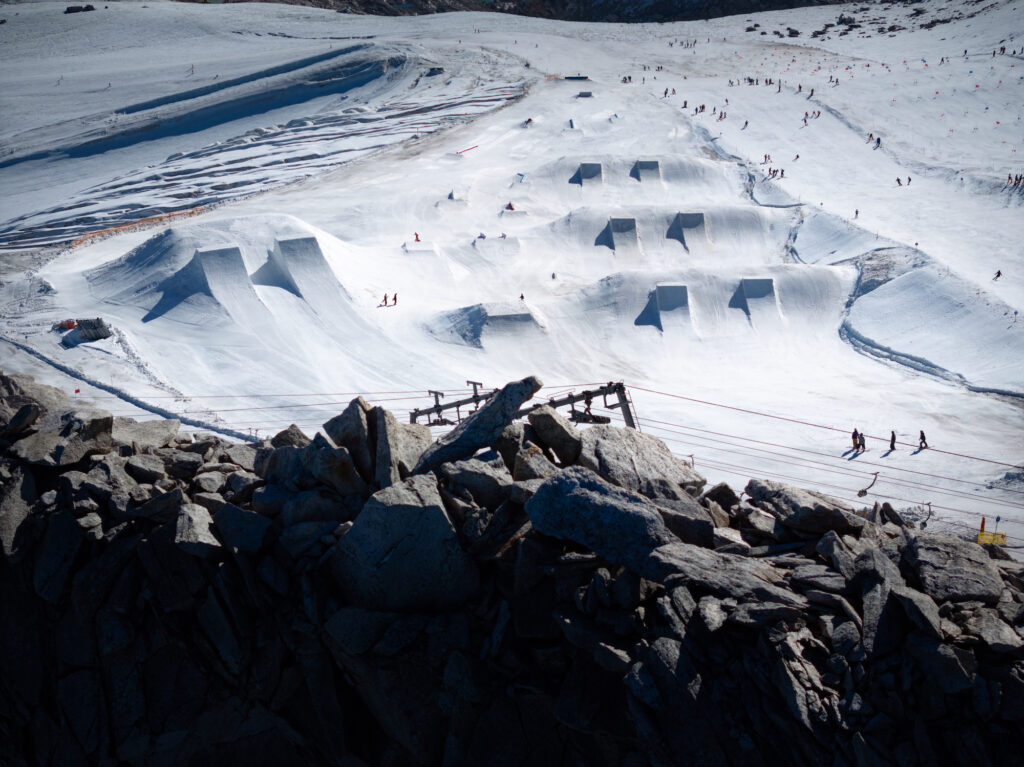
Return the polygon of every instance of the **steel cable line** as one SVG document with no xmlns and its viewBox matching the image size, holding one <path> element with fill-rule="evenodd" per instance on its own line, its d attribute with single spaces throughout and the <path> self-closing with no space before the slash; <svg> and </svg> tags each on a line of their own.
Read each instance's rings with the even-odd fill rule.
<svg viewBox="0 0 1024 767">
<path fill-rule="evenodd" d="M 925 489 L 935 493 L 963 499 L 977 499 L 1014 509 L 1024 509 L 1024 504 L 954 489 L 941 489 L 905 478 L 883 476 L 879 472 L 879 481 L 900 487 L 911 489 Z M 820 470 L 842 475 L 864 479 L 871 478 L 875 473 L 857 470 L 854 466 L 835 467 L 822 461 L 799 458 L 807 464 L 802 464 L 786 459 L 794 457 L 785 454 L 751 447 L 746 449 L 780 457 L 775 459 L 777 462 L 804 468 L 813 469 L 813 465 L 824 467 Z M 654 425 L 653 429 L 694 439 L 720 443 L 734 447 L 741 447 L 732 443 L 701 435 L 691 435 Z M 739 451 L 732 451 L 710 445 L 704 445 L 712 449 L 754 458 L 758 457 Z M 932 475 L 950 481 L 963 481 L 955 478 Z M 734 437 L 741 440 L 746 438 Z M 681 442 L 674 439 L 670 441 Z"/>
<path fill-rule="evenodd" d="M 653 419 L 645 418 L 644 420 L 650 423 L 667 425 L 682 429 L 738 439 L 749 442 L 787 449 L 796 452 L 800 452 L 830 458 L 834 460 L 841 460 L 829 454 L 804 448 L 793 447 L 777 443 L 736 435 Z M 881 467 L 893 471 L 897 471 L 966 484 L 977 485 L 978 483 L 953 477 L 949 477 L 896 466 L 889 466 L 880 463 L 864 460 L 858 460 L 858 464 Z M 999 488 L 1004 491 L 1024 495 L 1024 490 L 1018 490 L 1010 488 Z M 872 437 L 872 439 L 877 439 L 886 442 L 884 439 Z"/>
<path fill-rule="evenodd" d="M 763 412 L 684 396 L 635 386 L 629 387 L 636 390 L 667 397 L 731 410 L 735 411 L 812 427 L 842 433 L 846 433 L 845 429 L 787 417 L 775 415 Z M 935 452 L 973 460 L 981 461 L 1011 468 L 1018 468 L 1017 465 L 986 458 L 953 452 L 930 447 L 926 449 Z M 897 444 L 914 447 L 913 443 L 899 442 Z"/>
</svg>

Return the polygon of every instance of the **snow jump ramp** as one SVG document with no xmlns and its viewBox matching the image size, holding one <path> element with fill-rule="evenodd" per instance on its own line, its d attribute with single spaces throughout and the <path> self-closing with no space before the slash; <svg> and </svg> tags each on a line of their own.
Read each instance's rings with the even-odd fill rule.
<svg viewBox="0 0 1024 767">
<path fill-rule="evenodd" d="M 306 236 L 274 241 L 274 248 L 265 264 L 251 276 L 254 284 L 281 288 L 304 300 L 321 319 L 326 321 L 336 316 L 340 308 L 349 304 L 350 300 L 324 256 L 316 237 Z"/>
<path fill-rule="evenodd" d="M 661 180 L 660 163 L 656 160 L 637 160 L 631 169 L 630 176 L 636 180 L 642 182 L 657 181 Z"/>
<path fill-rule="evenodd" d="M 601 163 L 580 163 L 576 171 L 569 180 L 569 183 L 578 185 L 582 187 L 601 184 L 603 180 L 603 169 Z"/>
<path fill-rule="evenodd" d="M 430 329 L 436 335 L 446 340 L 476 348 L 483 348 L 488 341 L 499 341 L 507 338 L 520 342 L 525 338 L 539 338 L 543 331 L 543 327 L 527 306 L 523 303 L 506 303 L 479 304 L 463 307 L 443 315 L 439 319 Z"/>
<path fill-rule="evenodd" d="M 230 318 L 244 326 L 262 325 L 268 312 L 255 292 L 239 247 L 229 247 L 210 250 L 196 250 L 193 257 L 185 266 L 163 281 L 157 288 L 162 294 L 160 300 L 142 319 L 145 323 L 172 313 L 175 320 L 191 324 L 205 324 L 219 315 L 222 319 Z"/>
<path fill-rule="evenodd" d="M 594 242 L 594 246 L 605 246 L 614 251 L 639 251 L 640 244 L 636 220 L 632 218 L 609 218 L 605 227 L 598 235 Z"/>
<path fill-rule="evenodd" d="M 778 326 L 781 318 L 774 286 L 774 280 L 770 278 L 742 278 L 729 303 L 729 307 L 741 309 L 746 315 L 752 326 L 764 328 Z"/>
<path fill-rule="evenodd" d="M 698 242 L 707 243 L 707 233 L 705 217 L 703 212 L 680 213 L 676 214 L 672 220 L 666 233 L 666 239 L 675 240 L 681 244 L 688 253 L 690 250 L 690 246 Z"/>
<path fill-rule="evenodd" d="M 641 313 L 634 321 L 635 326 L 654 326 L 663 332 L 674 328 L 691 329 L 689 298 L 687 285 L 663 285 L 659 284 L 650 292 L 647 304 Z"/>
</svg>

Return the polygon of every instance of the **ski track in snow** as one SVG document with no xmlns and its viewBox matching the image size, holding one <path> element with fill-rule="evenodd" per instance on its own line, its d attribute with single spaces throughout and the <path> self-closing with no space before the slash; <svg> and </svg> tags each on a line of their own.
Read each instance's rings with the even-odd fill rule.
<svg viewBox="0 0 1024 767">
<path fill-rule="evenodd" d="M 1007 188 L 1006 173 L 1024 172 L 1024 57 L 987 53 L 1024 35 L 1016 1 L 998 0 L 966 20 L 919 31 L 910 7 L 833 6 L 666 25 L 581 25 L 485 14 L 395 18 L 356 17 L 294 6 L 195 6 L 155 2 L 67 16 L 56 2 L 25 3 L 0 31 L 8 65 L 0 76 L 0 250 L 49 249 L 29 270 L 0 282 L 0 339 L 11 345 L 14 364 L 113 395 L 126 415 L 177 417 L 185 424 L 243 439 L 294 423 L 314 431 L 355 392 L 370 392 L 396 412 L 432 404 L 427 388 L 462 392 L 468 379 L 494 385 L 535 372 L 550 384 L 543 397 L 613 379 L 632 385 L 641 425 L 710 477 L 740 487 L 754 475 L 819 489 L 854 503 L 888 500 L 907 510 L 934 501 L 932 528 L 966 534 L 984 513 L 1024 543 L 1024 383 L 1023 289 L 1024 187 Z M 49 327 L 57 318 L 100 314 L 114 325 L 115 339 L 65 350 Z M 853 425 L 870 434 L 867 455 L 842 452 Z M 837 26 L 811 38 L 841 13 L 857 17 L 862 29 L 841 37 Z M 131 229 L 132 222 L 196 209 L 193 217 Z M 882 17 L 909 28 L 896 36 L 876 32 Z M 908 452 L 923 427 L 936 450 Z M 782 80 L 782 87 L 740 84 L 746 76 Z M 379 312 L 383 292 L 400 296 L 393 312 Z M 71 249 L 69 240 L 126 225 Z M 879 152 L 866 145 L 867 132 L 884 137 Z M 901 448 L 881 454 L 892 428 Z M 928 6 L 935 16 L 954 8 L 949 2 Z M 561 79 L 582 69 L 590 81 Z"/>
</svg>

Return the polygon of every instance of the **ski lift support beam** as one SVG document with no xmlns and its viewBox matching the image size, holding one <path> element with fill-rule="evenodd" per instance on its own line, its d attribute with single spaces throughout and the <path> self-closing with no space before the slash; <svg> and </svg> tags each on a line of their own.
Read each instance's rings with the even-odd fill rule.
<svg viewBox="0 0 1024 767">
<path fill-rule="evenodd" d="M 431 415 L 441 415 L 445 410 L 456 409 L 468 405 L 476 405 L 489 399 L 497 390 L 481 392 L 482 383 L 474 381 L 465 382 L 473 388 L 473 395 L 463 399 L 441 404 L 439 399 L 445 396 L 442 392 L 430 390 L 428 394 L 434 397 L 435 405 L 431 407 L 414 410 L 410 412 L 410 423 L 417 423 L 418 418 L 426 416 L 429 424 Z"/>
<path fill-rule="evenodd" d="M 604 397 L 604 407 L 609 410 L 620 409 L 626 426 L 636 430 L 636 422 L 624 382 L 610 382 L 604 386 L 591 390 L 586 390 L 578 394 L 572 393 L 524 408 L 518 411 L 515 418 L 525 417 L 529 412 L 545 405 L 557 408 L 581 402 L 589 404 L 598 396 Z M 498 389 L 481 392 L 482 382 L 466 381 L 473 389 L 473 395 L 463 399 L 442 404 L 439 399 L 444 397 L 444 393 L 431 390 L 429 394 L 434 397 L 435 406 L 410 411 L 410 423 L 417 423 L 417 419 L 426 416 L 429 424 L 431 415 L 440 416 L 446 410 L 457 409 L 467 405 L 476 406 L 490 398 Z M 607 396 L 615 396 L 618 402 L 608 403 Z"/>
<path fill-rule="evenodd" d="M 516 419 L 523 417 L 533 410 L 546 405 L 556 408 L 577 403 L 582 401 L 588 403 L 598 396 L 606 397 L 604 407 L 609 410 L 620 409 L 626 426 L 633 429 L 637 428 L 630 401 L 623 382 L 610 382 L 604 386 L 591 390 L 586 390 L 579 394 L 572 393 L 521 409 L 516 415 Z M 617 402 L 609 403 L 606 398 L 611 395 L 617 396 Z"/>
</svg>

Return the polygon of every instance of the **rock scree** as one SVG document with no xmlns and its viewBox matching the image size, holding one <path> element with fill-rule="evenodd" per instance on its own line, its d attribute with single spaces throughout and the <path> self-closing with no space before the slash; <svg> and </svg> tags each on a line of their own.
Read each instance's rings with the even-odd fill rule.
<svg viewBox="0 0 1024 767">
<path fill-rule="evenodd" d="M 740 495 L 723 483 L 704 491 L 705 479 L 653 437 L 607 425 L 578 429 L 548 407 L 532 411 L 527 424 L 513 419 L 541 385 L 533 376 L 508 385 L 438 442 L 358 398 L 311 439 L 295 426 L 260 444 L 229 443 L 214 435 L 179 433 L 177 422 L 134 423 L 72 404 L 56 389 L 0 373 L 0 761 L 13 765 L 445 765 L 599 766 L 1019 764 L 1024 711 L 1024 567 L 996 548 L 916 530 L 891 509 L 856 509 L 816 492 L 755 478 Z"/>
</svg>

